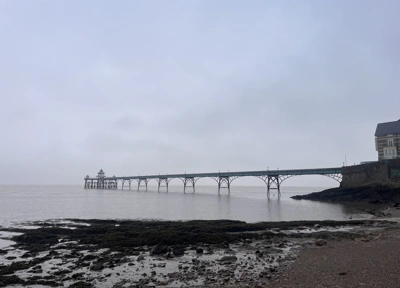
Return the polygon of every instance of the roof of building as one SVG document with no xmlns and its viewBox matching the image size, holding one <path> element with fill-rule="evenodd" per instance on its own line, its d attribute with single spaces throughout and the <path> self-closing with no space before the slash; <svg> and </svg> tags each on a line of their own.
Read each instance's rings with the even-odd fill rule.
<svg viewBox="0 0 400 288">
<path fill-rule="evenodd" d="M 397 121 L 388 122 L 384 123 L 380 123 L 378 124 L 376 129 L 375 136 L 384 136 L 388 134 L 400 134 L 400 119 Z"/>
<path fill-rule="evenodd" d="M 99 174 L 104 174 L 103 170 L 101 169 L 99 172 Z"/>
</svg>

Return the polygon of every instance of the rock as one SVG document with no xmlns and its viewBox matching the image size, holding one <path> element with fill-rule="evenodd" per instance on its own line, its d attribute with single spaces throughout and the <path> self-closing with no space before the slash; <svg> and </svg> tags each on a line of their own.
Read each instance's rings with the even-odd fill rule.
<svg viewBox="0 0 400 288">
<path fill-rule="evenodd" d="M 100 271 L 104 269 L 104 262 L 102 261 L 95 261 L 97 262 L 93 262 L 90 268 L 90 270 L 95 271 Z"/>
<path fill-rule="evenodd" d="M 73 280 L 74 279 L 75 279 L 83 277 L 84 274 L 85 276 L 85 273 L 83 272 L 79 272 L 81 273 L 76 273 L 71 276 Z"/>
<path fill-rule="evenodd" d="M 25 253 L 20 257 L 22 258 L 26 258 L 33 257 L 33 255 L 29 252 Z"/>
<path fill-rule="evenodd" d="M 170 250 L 171 252 L 171 248 L 167 246 L 162 245 L 158 245 L 160 246 L 157 246 L 152 250 L 150 254 L 153 255 L 160 255 L 168 253 Z"/>
<path fill-rule="evenodd" d="M 4 255 L 8 253 L 7 250 L 1 249 L 0 250 L 0 255 Z"/>
<path fill-rule="evenodd" d="M 85 255 L 82 259 L 84 261 L 91 261 L 97 258 L 96 257 L 95 255 L 87 254 L 89 255 Z"/>
<path fill-rule="evenodd" d="M 224 256 L 220 258 L 219 261 L 227 264 L 233 263 L 237 261 L 237 257 L 235 256 Z"/>
<path fill-rule="evenodd" d="M 396 202 L 397 203 L 394 203 L 393 207 L 400 207 L 400 203 Z"/>
<path fill-rule="evenodd" d="M 56 256 L 60 254 L 60 253 L 54 250 L 51 250 L 48 255 L 51 256 Z"/>
<path fill-rule="evenodd" d="M 319 229 L 317 228 L 321 228 L 321 225 L 320 224 L 316 224 L 315 223 L 314 228 Z"/>
<path fill-rule="evenodd" d="M 70 288 L 90 288 L 94 287 L 91 283 L 83 282 L 84 281 L 81 281 L 74 283 L 67 287 Z"/>
<path fill-rule="evenodd" d="M 220 244 L 221 248 L 229 248 L 229 243 L 226 241 L 225 241 Z"/>
<path fill-rule="evenodd" d="M 342 272 L 338 273 L 338 275 L 342 276 L 348 274 L 345 272 Z"/>
<path fill-rule="evenodd" d="M 173 279 L 182 277 L 183 274 L 180 272 L 171 272 L 173 273 L 168 273 L 168 277 L 170 278 L 174 278 Z"/>
<path fill-rule="evenodd" d="M 138 256 L 138 257 L 136 261 L 138 261 L 139 262 L 144 260 L 145 259 L 143 255 L 142 255 Z"/>
<path fill-rule="evenodd" d="M 163 268 L 167 267 L 166 266 L 166 263 L 160 263 L 156 266 Z"/>
<path fill-rule="evenodd" d="M 10 257 L 6 257 L 5 259 L 10 260 L 14 260 L 18 257 L 12 256 L 8 256 Z"/>
<path fill-rule="evenodd" d="M 196 253 L 201 254 L 203 253 L 203 248 L 198 247 L 196 250 Z"/>
<path fill-rule="evenodd" d="M 173 250 L 173 255 L 176 256 L 183 256 L 184 254 L 184 249 L 178 248 L 177 248 Z"/>
<path fill-rule="evenodd" d="M 315 245 L 319 246 L 323 246 L 327 244 L 327 241 L 323 239 L 317 239 L 315 243 Z"/>
<path fill-rule="evenodd" d="M 68 269 L 63 269 L 65 270 L 59 270 L 53 273 L 55 275 L 63 275 L 67 274 L 72 273 L 72 271 Z M 102 267 L 101 271 L 103 269 Z M 93 270 L 92 268 L 91 270 Z"/>
<path fill-rule="evenodd" d="M 30 270 L 27 272 L 34 273 L 43 273 L 42 266 L 40 265 L 38 265 L 34 267 Z"/>
<path fill-rule="evenodd" d="M 298 229 L 296 230 L 305 230 L 310 229 L 308 227 L 304 226 L 300 226 L 296 228 Z"/>
</svg>

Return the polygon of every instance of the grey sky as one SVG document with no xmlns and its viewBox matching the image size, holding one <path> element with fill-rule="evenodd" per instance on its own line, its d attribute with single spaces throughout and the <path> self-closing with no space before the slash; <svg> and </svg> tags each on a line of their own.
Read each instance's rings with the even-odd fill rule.
<svg viewBox="0 0 400 288">
<path fill-rule="evenodd" d="M 348 164 L 377 159 L 374 142 L 376 123 L 400 119 L 400 17 L 400 1 L 374 1 L 363 0 L 311 1 L 211 1 L 168 1 L 0 0 L 0 93 L 2 108 L 0 115 L 0 183 L 41 184 L 82 184 L 85 174 L 93 175 L 102 167 L 107 174 L 124 175 L 235 170 L 281 169 L 341 166 L 347 153 Z M 321 176 L 289 179 L 286 185 L 335 185 L 334 181 Z M 237 184 L 263 184 L 258 180 L 238 180 Z"/>
</svg>

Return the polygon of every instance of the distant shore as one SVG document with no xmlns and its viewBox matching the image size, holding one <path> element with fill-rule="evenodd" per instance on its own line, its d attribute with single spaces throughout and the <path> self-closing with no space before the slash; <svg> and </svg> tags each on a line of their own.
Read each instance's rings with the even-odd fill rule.
<svg viewBox="0 0 400 288">
<path fill-rule="evenodd" d="M 37 225 L 37 229 L 0 229 L 4 233 L 8 233 L 16 245 L 0 250 L 0 287 L 16 284 L 27 286 L 39 284 L 53 286 L 76 287 L 211 287 L 253 287 L 278 284 L 283 274 L 292 266 L 297 256 L 306 247 L 322 247 L 332 242 L 362 239 L 372 239 L 375 232 L 380 229 L 397 228 L 396 223 L 370 220 L 342 221 L 302 221 L 247 223 L 239 221 L 222 220 L 206 221 L 135 221 L 70 219 L 62 221 L 51 221 L 31 223 Z"/>
</svg>

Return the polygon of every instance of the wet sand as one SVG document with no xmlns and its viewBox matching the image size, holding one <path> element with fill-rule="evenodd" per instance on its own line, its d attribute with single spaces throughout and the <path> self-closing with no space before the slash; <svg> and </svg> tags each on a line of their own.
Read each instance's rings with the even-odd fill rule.
<svg viewBox="0 0 400 288">
<path fill-rule="evenodd" d="M 373 287 L 400 287 L 400 275 L 399 271 L 400 263 L 400 232 L 397 228 L 396 230 L 384 231 L 378 233 L 371 239 L 366 239 L 362 238 L 354 240 L 330 241 L 325 247 L 317 247 L 307 248 L 301 251 L 298 258 L 292 268 L 283 272 L 277 280 L 268 287 Z"/>
<path fill-rule="evenodd" d="M 284 270 L 278 278 L 267 287 L 280 287 L 284 288 L 295 287 L 381 287 L 389 288 L 400 287 L 400 275 L 399 271 L 400 263 L 400 209 L 388 208 L 381 211 L 391 216 L 375 220 L 379 221 L 395 221 L 393 225 L 370 233 L 367 237 L 360 237 L 353 240 L 345 239 L 338 241 L 328 241 L 326 245 L 320 247 L 312 245 L 304 245 L 299 254 L 295 262 L 288 269 Z"/>
</svg>

